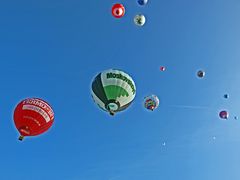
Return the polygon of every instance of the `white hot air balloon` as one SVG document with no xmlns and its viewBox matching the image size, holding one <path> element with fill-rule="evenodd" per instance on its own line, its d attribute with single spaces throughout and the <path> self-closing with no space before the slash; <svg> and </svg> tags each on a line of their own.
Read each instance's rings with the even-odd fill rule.
<svg viewBox="0 0 240 180">
<path fill-rule="evenodd" d="M 143 26 L 145 24 L 146 20 L 145 16 L 142 14 L 137 14 L 134 18 L 134 23 L 138 26 Z"/>
</svg>

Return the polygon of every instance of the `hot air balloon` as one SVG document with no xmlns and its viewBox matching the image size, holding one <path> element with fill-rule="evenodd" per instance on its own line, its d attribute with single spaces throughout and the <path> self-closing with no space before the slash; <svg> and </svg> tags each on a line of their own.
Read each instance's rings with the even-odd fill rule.
<svg viewBox="0 0 240 180">
<path fill-rule="evenodd" d="M 203 70 L 199 70 L 197 73 L 197 75 L 199 78 L 203 78 L 205 76 L 205 72 Z"/>
<path fill-rule="evenodd" d="M 224 94 L 224 98 L 227 98 L 225 99 L 229 98 L 229 95 L 228 94 Z"/>
<path fill-rule="evenodd" d="M 45 101 L 41 99 L 37 98 L 28 98 L 23 100 L 15 107 L 14 114 L 13 116 L 15 125 L 20 134 L 19 140 L 24 140 L 22 139 L 26 136 L 36 136 L 41 134 L 45 132 L 52 126 L 54 119 L 54 113 L 50 105 Z"/>
<path fill-rule="evenodd" d="M 225 110 L 224 110 L 220 112 L 219 115 L 221 119 L 228 119 L 229 115 L 229 113 Z"/>
<path fill-rule="evenodd" d="M 117 112 L 125 110 L 132 102 L 134 100 L 136 92 L 136 87 L 134 82 L 132 78 L 126 73 L 120 70 L 114 69 L 110 69 L 102 72 L 97 75 L 93 81 L 92 84 L 91 94 L 94 101 L 101 109 L 110 113 L 110 115 L 114 115 Z"/>
<path fill-rule="evenodd" d="M 143 26 L 144 25 L 146 20 L 145 16 L 141 14 L 137 14 L 134 18 L 134 23 L 138 26 Z"/>
<path fill-rule="evenodd" d="M 119 18 L 123 17 L 125 13 L 125 9 L 123 5 L 121 4 L 117 4 L 119 3 L 115 4 L 112 6 L 112 14 L 115 18 Z"/>
<path fill-rule="evenodd" d="M 167 70 L 166 69 L 166 67 L 162 66 L 160 66 L 160 70 L 163 71 Z"/>
<path fill-rule="evenodd" d="M 144 107 L 149 110 L 153 111 L 155 109 L 159 106 L 159 100 L 157 96 L 155 95 L 151 95 L 144 98 Z"/>
<path fill-rule="evenodd" d="M 148 1 L 149 0 L 137 0 L 138 4 L 142 6 L 146 5 Z"/>
</svg>

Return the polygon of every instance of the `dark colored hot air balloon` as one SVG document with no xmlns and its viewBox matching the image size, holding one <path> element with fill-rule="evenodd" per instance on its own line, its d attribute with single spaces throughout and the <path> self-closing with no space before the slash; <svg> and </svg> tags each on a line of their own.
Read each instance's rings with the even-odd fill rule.
<svg viewBox="0 0 240 180">
<path fill-rule="evenodd" d="M 219 115 L 221 119 L 228 119 L 229 115 L 229 113 L 225 110 L 221 111 L 220 111 Z"/>
<path fill-rule="evenodd" d="M 54 113 L 51 107 L 48 103 L 41 99 L 37 98 L 29 98 L 20 102 L 16 107 L 14 111 L 14 117 L 13 115 L 15 125 L 18 130 L 20 134 L 19 140 L 24 140 L 22 139 L 26 136 L 36 136 L 41 134 L 45 132 L 52 126 L 54 119 Z"/>
<path fill-rule="evenodd" d="M 229 95 L 228 94 L 224 94 L 224 98 L 227 98 L 225 99 L 229 98 Z"/>
<path fill-rule="evenodd" d="M 199 78 L 203 78 L 205 76 L 205 72 L 203 70 L 199 70 L 197 73 L 197 75 Z"/>
<path fill-rule="evenodd" d="M 112 6 L 112 14 L 115 18 L 119 18 L 123 17 L 125 13 L 125 9 L 123 5 L 121 4 L 117 4 L 119 3 L 115 4 Z"/>
</svg>

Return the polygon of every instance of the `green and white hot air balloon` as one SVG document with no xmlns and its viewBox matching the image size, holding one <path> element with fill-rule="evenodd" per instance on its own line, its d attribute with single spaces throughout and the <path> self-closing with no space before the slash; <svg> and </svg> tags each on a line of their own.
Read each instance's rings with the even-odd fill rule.
<svg viewBox="0 0 240 180">
<path fill-rule="evenodd" d="M 109 69 L 98 74 L 95 78 L 92 83 L 92 87 L 91 91 L 92 97 L 94 101 L 99 107 L 105 111 L 109 112 L 112 116 L 113 115 L 117 112 L 125 110 L 132 102 L 134 100 L 136 93 L 136 87 L 134 82 L 132 78 L 126 73 L 120 70 L 113 69 Z"/>
</svg>

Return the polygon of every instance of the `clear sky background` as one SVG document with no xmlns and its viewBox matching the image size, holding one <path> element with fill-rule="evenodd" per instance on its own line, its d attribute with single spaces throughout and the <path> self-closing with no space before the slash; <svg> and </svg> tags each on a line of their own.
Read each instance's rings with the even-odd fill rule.
<svg viewBox="0 0 240 180">
<path fill-rule="evenodd" d="M 0 155 L 0 180 L 163 180 L 240 180 L 240 120 L 234 120 L 234 116 L 240 116 L 240 0 L 149 0 L 148 6 L 142 7 L 138 6 L 135 0 L 130 1 L 96 0 L 91 1 L 73 0 L 43 0 L 39 1 L 25 0 L 9 0 L 0 2 L 0 80 L 1 84 L 0 103 L 0 134 L 1 138 Z M 90 93 L 91 82 L 96 74 L 108 68 L 122 69 L 131 75 L 137 86 L 137 95 L 129 109 L 112 117 L 98 108 L 92 101 Z M 27 138 L 22 142 L 17 141 L 18 133 L 13 123 L 12 114 L 17 103 L 26 97 L 39 97 L 49 102 L 55 111 L 55 121 L 53 127 L 46 133 L 38 137 Z M 145 110 L 142 103 L 144 95 L 155 94 L 159 96 L 160 102 L 159 108 L 153 112 Z M 111 6 L 117 2 L 121 2 L 125 5 L 126 13 L 122 19 L 114 19 L 111 14 Z M 134 25 L 133 16 L 141 11 L 147 18 L 145 26 L 141 28 Z M 231 115 L 227 121 L 222 120 L 217 116 L 221 109 L 227 109 Z M 204 79 L 196 78 L 196 72 L 202 68 L 207 72 Z M 166 65 L 166 71 L 162 72 L 158 68 Z M 225 93 L 230 94 L 228 99 L 222 98 Z"/>
</svg>

